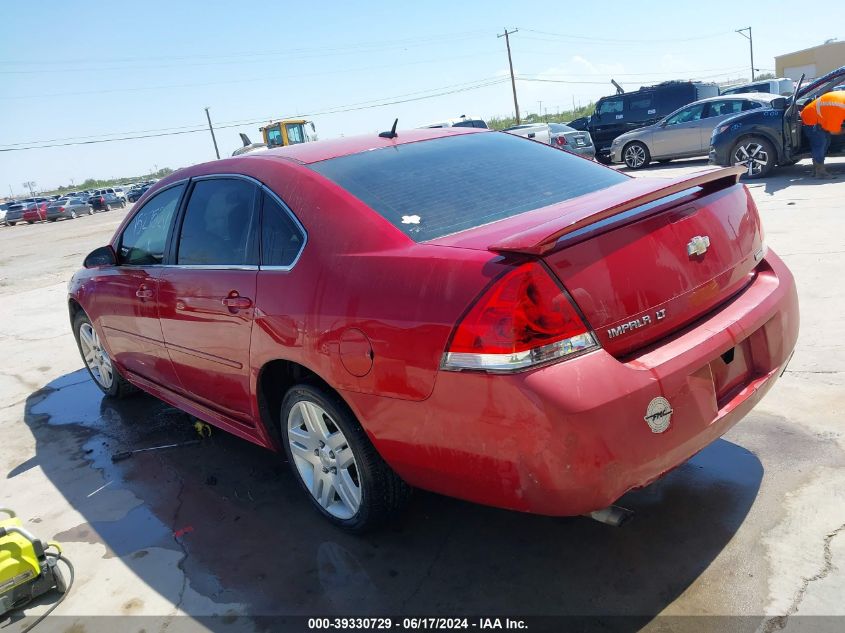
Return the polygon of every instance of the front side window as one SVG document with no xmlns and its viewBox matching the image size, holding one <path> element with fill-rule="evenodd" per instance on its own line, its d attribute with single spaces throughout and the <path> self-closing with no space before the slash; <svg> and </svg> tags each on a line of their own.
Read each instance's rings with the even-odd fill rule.
<svg viewBox="0 0 845 633">
<path fill-rule="evenodd" d="M 280 126 L 276 125 L 276 126 L 269 127 L 266 129 L 267 143 L 268 147 L 278 147 L 283 145 L 283 143 Z"/>
<path fill-rule="evenodd" d="M 619 96 L 618 98 L 606 99 L 601 104 L 598 111 L 600 115 L 622 113 L 623 111 L 623 99 Z"/>
<path fill-rule="evenodd" d="M 177 265 L 214 265 L 231 266 L 256 264 L 254 243 L 255 227 L 254 201 L 256 188 L 250 181 L 231 178 L 199 180 L 194 186 L 187 205 L 178 243 Z"/>
<path fill-rule="evenodd" d="M 280 266 L 285 267 L 293 264 L 304 244 L 305 236 L 287 211 L 271 196 L 265 192 L 263 196 L 261 240 L 261 266 Z"/>
<path fill-rule="evenodd" d="M 120 264 L 135 265 L 153 265 L 162 263 L 166 243 L 172 220 L 185 186 L 177 185 L 159 193 L 148 200 L 146 204 L 134 215 L 121 236 L 118 249 L 118 260 Z"/>
<path fill-rule="evenodd" d="M 669 117 L 666 122 L 667 125 L 673 125 L 701 120 L 703 113 L 705 104 L 697 104 L 684 109 Z"/>
<path fill-rule="evenodd" d="M 304 134 L 303 133 L 302 124 L 286 124 L 286 131 L 288 139 L 288 144 L 297 144 L 305 142 Z"/>
</svg>

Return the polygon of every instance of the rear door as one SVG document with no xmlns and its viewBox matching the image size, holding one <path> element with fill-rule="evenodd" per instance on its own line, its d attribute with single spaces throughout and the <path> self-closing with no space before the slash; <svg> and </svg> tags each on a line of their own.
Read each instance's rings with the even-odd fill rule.
<svg viewBox="0 0 845 633">
<path fill-rule="evenodd" d="M 186 184 L 177 184 L 152 196 L 133 216 L 119 237 L 116 248 L 118 265 L 101 269 L 96 284 L 96 291 L 90 295 L 91 307 L 86 306 L 105 340 L 110 356 L 121 366 L 153 382 L 170 387 L 177 380 L 164 344 L 158 316 L 158 287 L 166 243 Z"/>
<path fill-rule="evenodd" d="M 183 389 L 198 402 L 247 423 L 252 421 L 249 354 L 251 329 L 253 324 L 258 264 L 257 184 L 253 180 L 242 177 L 205 177 L 194 180 L 169 256 L 170 265 L 163 268 L 160 281 L 159 308 L 164 339 Z"/>
<path fill-rule="evenodd" d="M 682 109 L 669 116 L 661 127 L 655 131 L 652 142 L 653 150 L 653 156 L 690 156 L 703 153 L 704 144 L 702 126 L 702 121 L 706 104 L 693 104 Z M 709 133 L 706 138 L 709 140 Z"/>
</svg>

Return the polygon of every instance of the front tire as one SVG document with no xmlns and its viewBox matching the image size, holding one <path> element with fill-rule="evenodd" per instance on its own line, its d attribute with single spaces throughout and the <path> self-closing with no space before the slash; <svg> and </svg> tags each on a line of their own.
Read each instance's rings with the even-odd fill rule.
<svg viewBox="0 0 845 633">
<path fill-rule="evenodd" d="M 746 172 L 743 177 L 749 179 L 755 179 L 767 176 L 775 166 L 776 156 L 775 150 L 772 144 L 764 138 L 752 136 L 740 140 L 736 143 L 731 151 L 731 161 L 733 165 L 740 165 L 746 167 Z"/>
<path fill-rule="evenodd" d="M 622 155 L 625 165 L 631 169 L 641 169 L 648 166 L 651 160 L 650 153 L 646 145 L 639 141 L 635 141 L 626 145 L 623 149 Z"/>
<path fill-rule="evenodd" d="M 317 511 L 335 525 L 349 532 L 360 533 L 382 524 L 397 515 L 409 498 L 411 490 L 382 459 L 350 410 L 337 396 L 310 384 L 298 384 L 288 391 L 281 406 L 280 429 L 284 450 L 296 478 Z"/>
<path fill-rule="evenodd" d="M 81 356 L 91 378 L 105 395 L 119 398 L 138 392 L 137 388 L 124 379 L 113 365 L 106 351 L 102 345 L 98 335 L 87 315 L 80 311 L 73 321 L 73 330 Z"/>
<path fill-rule="evenodd" d="M 601 164 L 606 165 L 612 165 L 612 157 L 608 154 L 596 153 L 595 160 Z"/>
</svg>

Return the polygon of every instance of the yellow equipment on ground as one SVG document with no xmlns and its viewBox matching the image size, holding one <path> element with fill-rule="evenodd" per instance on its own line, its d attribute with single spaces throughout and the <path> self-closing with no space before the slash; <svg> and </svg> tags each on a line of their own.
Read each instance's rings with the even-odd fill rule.
<svg viewBox="0 0 845 633">
<path fill-rule="evenodd" d="M 0 617 L 12 610 L 23 606 L 35 598 L 54 589 L 64 595 L 69 588 L 57 563 L 60 559 L 67 564 L 73 580 L 73 569 L 69 562 L 61 554 L 61 548 L 55 543 L 46 544 L 26 530 L 14 512 L 5 508 L 0 508 L 0 514 L 9 517 L 0 519 Z M 26 629 L 31 628 L 56 607 L 64 596 L 41 617 Z M 54 548 L 56 552 L 49 552 L 49 548 Z"/>
</svg>

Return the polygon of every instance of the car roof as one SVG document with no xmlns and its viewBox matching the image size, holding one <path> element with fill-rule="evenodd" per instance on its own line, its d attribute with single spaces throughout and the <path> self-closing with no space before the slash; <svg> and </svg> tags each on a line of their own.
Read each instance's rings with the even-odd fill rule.
<svg viewBox="0 0 845 633">
<path fill-rule="evenodd" d="M 700 99 L 694 103 L 703 103 L 724 100 L 735 100 L 754 99 L 760 101 L 770 102 L 775 99 L 782 98 L 782 96 L 770 93 L 749 92 L 751 93 L 735 93 Z"/>
<path fill-rule="evenodd" d="M 304 164 L 310 164 L 330 159 L 388 147 L 393 147 L 404 144 L 466 134 L 487 133 L 492 131 L 482 128 L 451 127 L 447 128 L 433 128 L 402 130 L 398 131 L 396 138 L 384 138 L 375 133 L 358 136 L 304 143 L 273 149 L 263 152 L 247 153 L 227 160 L 265 160 L 275 158 L 288 159 Z"/>
</svg>

